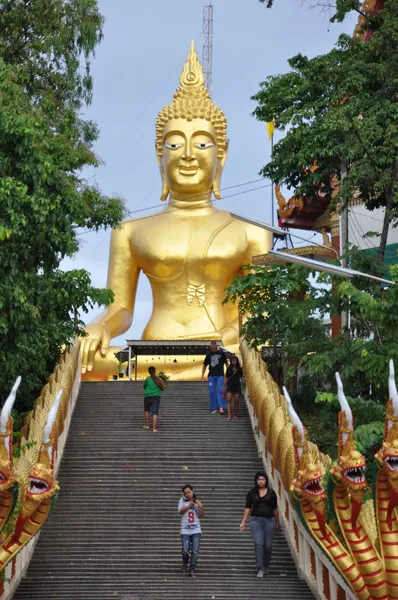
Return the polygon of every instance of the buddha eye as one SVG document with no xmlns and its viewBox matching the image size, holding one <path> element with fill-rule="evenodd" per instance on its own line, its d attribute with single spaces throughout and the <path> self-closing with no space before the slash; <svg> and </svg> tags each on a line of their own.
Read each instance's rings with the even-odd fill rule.
<svg viewBox="0 0 398 600">
<path fill-rule="evenodd" d="M 194 143 L 195 147 L 202 149 L 207 149 L 205 148 L 213 147 L 214 145 L 213 143 L 209 142 L 205 143 Z"/>
<path fill-rule="evenodd" d="M 181 148 L 183 144 L 171 144 L 165 143 L 167 144 L 164 144 L 166 148 L 172 149 L 173 150 Z"/>
</svg>

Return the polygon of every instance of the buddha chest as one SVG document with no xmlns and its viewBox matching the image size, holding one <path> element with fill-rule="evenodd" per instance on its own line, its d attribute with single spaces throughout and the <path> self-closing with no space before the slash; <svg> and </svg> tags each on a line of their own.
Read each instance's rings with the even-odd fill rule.
<svg viewBox="0 0 398 600">
<path fill-rule="evenodd" d="M 245 229 L 240 222 L 232 219 L 229 214 L 223 211 L 217 211 L 210 216 L 180 219 L 166 214 L 136 222 L 130 236 L 131 251 L 139 267 L 151 278 L 167 281 L 182 279 L 187 284 L 198 286 L 206 283 L 217 282 L 224 287 L 235 275 L 240 267 L 247 259 L 247 251 L 248 243 Z"/>
</svg>

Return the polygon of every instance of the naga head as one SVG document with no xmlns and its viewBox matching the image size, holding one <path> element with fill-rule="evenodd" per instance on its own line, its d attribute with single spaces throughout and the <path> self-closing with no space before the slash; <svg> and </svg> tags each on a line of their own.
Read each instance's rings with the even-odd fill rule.
<svg viewBox="0 0 398 600">
<path fill-rule="evenodd" d="M 394 365 L 392 360 L 390 360 L 389 367 L 389 399 L 387 404 L 386 413 L 384 440 L 382 447 L 376 454 L 376 460 L 379 467 L 384 470 L 387 474 L 390 486 L 398 495 L 398 394 L 395 381 Z"/>
<path fill-rule="evenodd" d="M 355 501 L 361 505 L 367 484 L 365 476 L 365 468 L 366 466 L 365 457 L 356 449 L 353 432 L 354 428 L 353 415 L 345 396 L 341 379 L 339 373 L 336 373 L 336 378 L 338 390 L 338 397 L 341 409 L 339 415 L 339 433 L 338 456 L 337 461 L 330 471 L 335 481 L 344 485 L 347 489 Z"/>
<path fill-rule="evenodd" d="M 318 513 L 323 515 L 324 511 L 326 492 L 322 485 L 322 481 L 325 473 L 323 465 L 316 463 L 312 456 L 306 436 L 306 431 L 292 404 L 290 397 L 285 387 L 283 387 L 283 392 L 286 400 L 289 413 L 293 426 L 293 438 L 295 447 L 296 461 L 296 474 L 291 486 L 292 495 L 298 500 L 302 500 L 306 499 L 314 510 Z"/>
<path fill-rule="evenodd" d="M 44 430 L 43 439 L 37 461 L 30 470 L 28 478 L 28 483 L 22 509 L 22 514 L 24 518 L 30 516 L 37 508 L 39 504 L 45 500 L 52 498 L 59 490 L 59 486 L 54 476 L 54 464 L 56 448 L 56 419 L 63 392 L 62 388 L 58 393 L 49 412 Z"/>
<path fill-rule="evenodd" d="M 16 380 L 12 389 L 2 409 L 0 417 L 0 493 L 10 488 L 16 482 L 16 476 L 12 467 L 12 451 L 13 429 L 13 420 L 11 416 L 11 412 L 16 398 L 17 391 L 21 381 L 20 375 Z"/>
</svg>

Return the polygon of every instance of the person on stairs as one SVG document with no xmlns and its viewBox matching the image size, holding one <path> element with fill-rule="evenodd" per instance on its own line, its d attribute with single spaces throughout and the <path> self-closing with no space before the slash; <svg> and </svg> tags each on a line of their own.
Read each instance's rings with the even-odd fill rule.
<svg viewBox="0 0 398 600">
<path fill-rule="evenodd" d="M 242 392 L 241 387 L 241 383 L 244 379 L 243 371 L 240 365 L 239 358 L 233 355 L 230 359 L 230 363 L 227 369 L 224 381 L 224 389 L 226 397 L 228 410 L 228 420 L 232 419 L 231 409 L 232 401 L 234 399 L 233 418 L 238 419 L 237 413 L 239 405 L 239 400 Z"/>
<path fill-rule="evenodd" d="M 178 503 L 178 512 L 181 516 L 181 532 L 183 572 L 188 572 L 192 579 L 196 579 L 196 570 L 199 550 L 201 537 L 201 529 L 200 518 L 204 518 L 204 512 L 202 503 L 196 497 L 192 486 L 187 484 L 182 489 L 183 494 Z"/>
<path fill-rule="evenodd" d="M 246 505 L 239 531 L 244 532 L 248 517 L 250 516 L 250 527 L 254 543 L 257 572 L 257 577 L 262 578 L 269 573 L 269 567 L 271 559 L 274 530 L 280 531 L 279 519 L 277 507 L 277 497 L 275 491 L 269 487 L 268 478 L 265 472 L 260 471 L 255 474 L 254 481 L 255 487 L 248 492 L 246 500 Z"/>
<path fill-rule="evenodd" d="M 149 430 L 150 428 L 149 424 L 150 412 L 153 419 L 153 432 L 158 432 L 157 426 L 161 395 L 167 385 L 156 375 L 156 369 L 154 366 L 150 366 L 148 370 L 149 374 L 144 383 L 144 412 L 145 422 L 144 429 Z"/>
<path fill-rule="evenodd" d="M 210 403 L 210 408 L 211 414 L 215 414 L 219 411 L 219 414 L 225 414 L 226 405 L 226 401 L 223 397 L 224 375 L 224 365 L 228 362 L 223 351 L 217 347 L 217 343 L 213 341 L 210 346 L 210 351 L 206 356 L 203 364 L 202 373 L 202 381 L 204 381 L 207 368 L 209 366 L 208 381 L 208 387 Z"/>
</svg>

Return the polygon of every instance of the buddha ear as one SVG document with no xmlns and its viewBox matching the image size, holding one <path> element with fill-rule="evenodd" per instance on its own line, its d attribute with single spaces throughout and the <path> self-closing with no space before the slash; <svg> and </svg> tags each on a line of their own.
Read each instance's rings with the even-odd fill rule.
<svg viewBox="0 0 398 600">
<path fill-rule="evenodd" d="M 230 140 L 226 140 L 223 156 L 219 161 L 217 167 L 215 178 L 213 184 L 213 192 L 216 199 L 221 199 L 220 189 L 221 185 L 221 179 L 226 160 L 228 151 L 229 141 Z"/>
<path fill-rule="evenodd" d="M 169 188 L 167 183 L 163 166 L 161 158 L 157 154 L 157 159 L 160 172 L 162 181 L 162 190 L 160 198 L 161 202 L 167 200 L 169 193 Z"/>
</svg>

